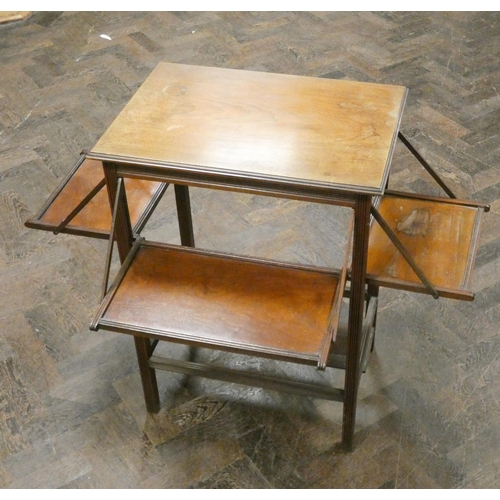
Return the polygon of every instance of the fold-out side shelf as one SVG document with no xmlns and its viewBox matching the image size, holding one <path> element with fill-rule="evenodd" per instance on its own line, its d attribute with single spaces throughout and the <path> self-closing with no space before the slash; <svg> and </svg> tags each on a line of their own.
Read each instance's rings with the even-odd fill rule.
<svg viewBox="0 0 500 500">
<path fill-rule="evenodd" d="M 104 183 L 104 172 L 102 162 L 88 159 L 82 156 L 68 175 L 53 193 L 37 215 L 27 221 L 25 225 L 30 228 L 73 234 L 105 239 L 109 238 L 112 216 L 107 193 Z M 168 185 L 163 183 L 131 179 L 126 179 L 125 183 L 130 212 L 131 222 L 135 233 L 139 233 L 163 195 Z M 72 219 L 70 215 L 77 212 Z"/>
<path fill-rule="evenodd" d="M 487 206 L 454 199 L 427 198 L 409 194 L 397 193 L 385 195 L 381 198 L 378 212 L 414 261 L 437 291 L 439 296 L 464 300 L 471 300 L 475 297 L 469 288 L 478 244 L 480 223 Z M 370 236 L 367 273 L 367 280 L 369 284 L 412 291 L 422 293 L 429 293 L 429 289 L 424 285 L 403 255 L 396 247 L 379 224 L 373 220 Z"/>
<path fill-rule="evenodd" d="M 325 364 L 332 341 L 331 329 L 338 327 L 339 315 L 332 315 L 332 310 L 338 310 L 343 294 L 341 272 L 267 261 L 151 242 L 138 239 L 105 297 L 90 329 L 99 328 L 202 347 L 212 348 L 288 361 L 320 366 L 323 358 Z"/>
</svg>

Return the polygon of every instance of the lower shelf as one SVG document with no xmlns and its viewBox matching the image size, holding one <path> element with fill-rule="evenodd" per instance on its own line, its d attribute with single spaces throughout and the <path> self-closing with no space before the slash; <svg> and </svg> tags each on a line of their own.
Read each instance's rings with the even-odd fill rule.
<svg viewBox="0 0 500 500">
<path fill-rule="evenodd" d="M 197 346 L 213 348 L 315 365 L 331 347 L 332 329 L 337 329 L 339 318 L 331 312 L 342 298 L 343 292 L 340 288 L 339 272 L 302 267 L 155 243 L 144 241 L 136 243 L 136 253 L 124 265 L 119 276 L 106 296 L 91 327 L 94 331 L 100 328 L 136 335 L 140 335 Z"/>
</svg>

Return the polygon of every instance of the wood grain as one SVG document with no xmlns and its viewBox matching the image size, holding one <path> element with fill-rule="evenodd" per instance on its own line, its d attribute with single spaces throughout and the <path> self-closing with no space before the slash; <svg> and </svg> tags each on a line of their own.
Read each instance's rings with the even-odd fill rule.
<svg viewBox="0 0 500 500">
<path fill-rule="evenodd" d="M 393 144 L 405 102 L 406 91 L 404 87 L 215 68 L 160 63 L 94 147 L 91 153 L 155 161 L 161 163 L 245 172 L 252 175 L 340 186 L 344 188 L 351 186 L 377 191 L 382 189 L 390 162 Z"/>
<path fill-rule="evenodd" d="M 324 337 L 327 333 L 330 312 L 339 282 L 339 275 L 245 261 L 235 258 L 208 256 L 202 253 L 177 250 L 173 247 L 161 247 L 151 243 L 141 247 L 120 284 L 112 294 L 109 304 L 98 324 L 111 329 L 125 330 L 130 333 L 145 331 L 154 333 L 162 338 L 197 344 L 203 346 L 218 346 L 222 348 L 306 361 L 317 364 Z"/>
<path fill-rule="evenodd" d="M 94 160 L 85 159 L 76 169 L 73 175 L 54 192 L 55 197 L 47 209 L 31 222 L 32 226 L 43 228 L 48 230 L 57 228 L 98 184 L 104 179 L 104 173 L 102 163 Z M 86 232 L 98 234 L 105 233 L 109 234 L 112 216 L 108 197 L 104 187 L 93 197 L 69 223 L 66 227 L 71 231 Z M 152 198 L 161 187 L 161 183 L 144 181 L 133 179 L 129 179 L 124 182 L 129 201 L 131 222 L 134 226 L 146 209 Z"/>
<path fill-rule="evenodd" d="M 476 208 L 432 201 L 400 198 L 389 196 L 382 199 L 379 209 L 380 213 L 414 260 L 434 286 L 458 290 L 466 290 L 469 286 L 471 268 L 477 236 L 476 229 L 480 215 Z M 412 283 L 420 283 L 419 279 L 403 256 L 391 242 L 378 223 L 374 223 L 370 236 L 370 246 L 367 273 L 382 279 L 386 277 Z"/>
</svg>

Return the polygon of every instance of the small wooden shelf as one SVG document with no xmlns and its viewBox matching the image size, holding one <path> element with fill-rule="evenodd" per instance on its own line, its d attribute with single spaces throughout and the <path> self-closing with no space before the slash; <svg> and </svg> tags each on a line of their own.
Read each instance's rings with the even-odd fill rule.
<svg viewBox="0 0 500 500">
<path fill-rule="evenodd" d="M 480 224 L 485 207 L 455 200 L 419 197 L 401 193 L 397 195 L 387 195 L 382 198 L 378 210 L 380 214 L 441 296 L 455 299 L 472 300 L 474 296 L 470 289 L 470 284 L 478 242 Z M 409 290 L 428 294 L 428 290 L 422 283 L 414 271 L 377 222 L 373 221 L 370 237 L 367 272 L 367 281 L 382 286 Z"/>
<path fill-rule="evenodd" d="M 340 314 L 332 314 L 342 297 L 340 272 L 302 267 L 150 242 L 136 242 L 136 253 L 125 262 L 120 273 L 105 298 L 91 328 L 95 330 L 100 328 L 188 344 L 316 365 L 324 358 L 325 362 L 332 342 L 332 331 L 337 329 Z"/>
<path fill-rule="evenodd" d="M 68 175 L 53 193 L 37 215 L 25 223 L 26 227 L 50 231 L 55 231 L 64 220 L 78 205 L 104 178 L 103 166 L 101 161 L 86 159 L 83 155 Z M 106 188 L 103 186 L 98 192 L 60 232 L 105 239 L 109 238 L 112 216 Z M 125 184 L 130 210 L 131 222 L 135 232 L 139 232 L 163 195 L 167 187 L 164 183 L 132 179 L 126 179 Z"/>
</svg>

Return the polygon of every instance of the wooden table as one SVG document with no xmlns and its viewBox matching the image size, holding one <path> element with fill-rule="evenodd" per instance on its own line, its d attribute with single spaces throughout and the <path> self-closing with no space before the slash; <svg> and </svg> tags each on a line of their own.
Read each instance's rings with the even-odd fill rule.
<svg viewBox="0 0 500 500">
<path fill-rule="evenodd" d="M 134 242 L 125 196 L 117 196 L 119 179 L 127 177 L 175 184 L 181 225 L 181 243 L 186 246 L 194 246 L 189 200 L 188 185 L 274 196 L 350 207 L 354 213 L 345 387 L 339 394 L 344 403 L 343 442 L 348 449 L 352 446 L 355 422 L 356 403 L 360 374 L 361 339 L 364 315 L 368 242 L 372 199 L 384 193 L 407 92 L 405 87 L 227 69 L 160 63 L 153 71 L 87 156 L 89 160 L 103 161 L 110 203 L 115 209 L 114 225 L 117 244 L 122 261 L 126 261 Z M 125 293 L 116 285 L 103 303 L 93 326 L 134 334 L 147 406 L 150 411 L 156 411 L 159 406 L 151 360 L 151 339 L 162 339 L 293 360 L 293 349 L 277 347 L 271 330 L 262 346 L 230 337 L 216 338 L 205 332 L 203 337 L 190 337 L 191 326 L 165 327 L 165 335 L 155 322 L 168 321 L 164 317 L 149 319 L 150 323 L 130 330 L 108 315 L 120 314 L 120 308 L 112 302 Z M 170 251 L 171 267 L 196 266 L 189 279 L 198 280 L 199 270 L 211 268 L 204 261 L 211 259 L 215 267 L 220 266 L 219 277 L 234 271 L 242 280 L 252 276 L 261 264 L 193 250 L 187 253 Z M 274 282 L 293 287 L 294 281 L 308 289 L 309 271 L 271 265 L 277 276 Z M 152 258 L 163 249 L 146 245 L 135 269 L 147 272 L 148 256 Z M 327 292 L 329 284 L 337 286 L 342 277 L 319 274 L 313 276 L 319 280 L 318 290 Z M 313 292 L 310 298 L 298 296 L 297 302 L 319 311 Z M 237 295 L 248 301 L 248 294 L 244 285 L 232 289 L 231 305 Z M 165 269 L 159 260 L 154 260 L 158 272 L 170 273 L 168 279 L 181 279 Z M 270 326 L 275 327 L 273 310 L 264 313 Z M 269 292 L 265 301 L 272 301 L 273 293 Z M 146 294 L 142 299 L 146 308 L 148 299 Z M 309 362 L 306 355 L 297 362 Z M 197 327 L 203 329 L 202 317 Z"/>
</svg>

